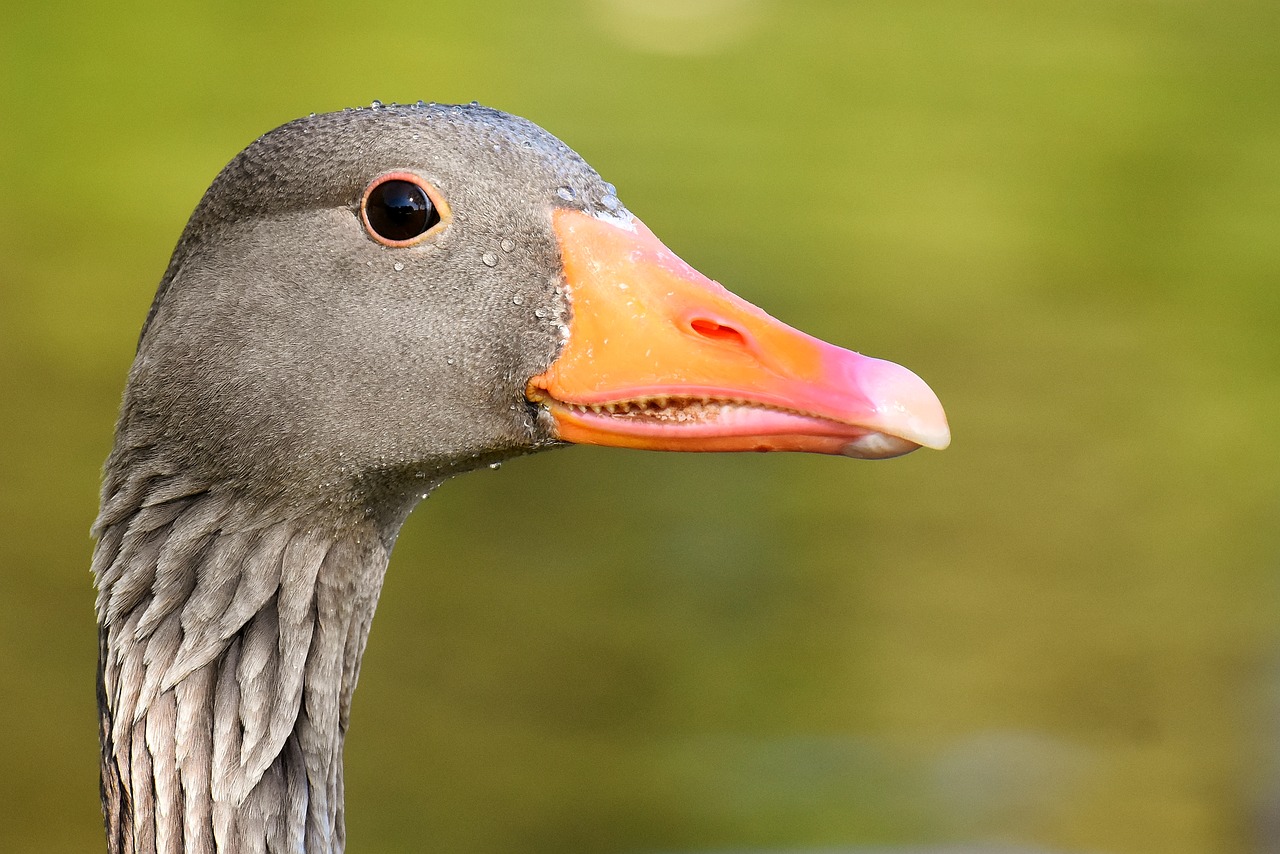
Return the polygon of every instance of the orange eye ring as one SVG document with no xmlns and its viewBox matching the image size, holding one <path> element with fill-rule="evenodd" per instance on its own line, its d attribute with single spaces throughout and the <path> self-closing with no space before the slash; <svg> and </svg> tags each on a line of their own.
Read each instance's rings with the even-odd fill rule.
<svg viewBox="0 0 1280 854">
<path fill-rule="evenodd" d="M 377 243 L 394 248 L 401 248 L 415 245 L 442 229 L 451 220 L 451 211 L 439 190 L 414 173 L 403 171 L 395 171 L 381 174 L 369 184 L 362 195 L 360 206 L 360 217 L 367 234 Z"/>
</svg>

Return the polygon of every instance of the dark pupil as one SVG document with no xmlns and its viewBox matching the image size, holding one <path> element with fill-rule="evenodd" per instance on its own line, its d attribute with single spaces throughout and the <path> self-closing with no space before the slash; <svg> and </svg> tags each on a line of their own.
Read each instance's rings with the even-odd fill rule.
<svg viewBox="0 0 1280 854">
<path fill-rule="evenodd" d="M 421 234 L 439 221 L 439 217 L 430 199 L 421 187 L 409 181 L 389 180 L 373 189 L 367 202 L 366 213 L 370 225 L 376 233 L 385 239 L 399 241 L 408 240 Z"/>
</svg>

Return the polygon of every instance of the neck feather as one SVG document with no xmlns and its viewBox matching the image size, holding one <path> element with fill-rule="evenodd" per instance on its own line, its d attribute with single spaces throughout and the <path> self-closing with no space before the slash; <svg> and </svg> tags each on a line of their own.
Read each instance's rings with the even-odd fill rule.
<svg viewBox="0 0 1280 854">
<path fill-rule="evenodd" d="M 287 510 L 198 486 L 174 477 L 128 480 L 104 498 L 93 565 L 99 592 L 97 607 L 100 634 L 99 693 L 104 808 L 110 854 L 212 854 L 216 852 L 340 852 L 344 847 L 342 749 L 352 694 L 396 527 L 378 525 L 362 514 Z"/>
</svg>

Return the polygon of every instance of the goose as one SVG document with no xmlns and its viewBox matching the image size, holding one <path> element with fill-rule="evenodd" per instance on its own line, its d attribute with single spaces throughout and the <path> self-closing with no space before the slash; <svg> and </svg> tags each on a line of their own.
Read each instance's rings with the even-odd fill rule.
<svg viewBox="0 0 1280 854">
<path fill-rule="evenodd" d="M 104 474 L 92 565 L 97 591 L 102 802 L 110 854 L 340 853 L 345 845 L 342 750 L 361 659 L 392 547 L 409 511 L 447 478 L 512 457 L 572 443 L 677 451 L 799 451 L 878 459 L 949 444 L 949 429 L 937 396 L 911 371 L 819 341 L 779 322 L 686 265 L 620 203 L 615 190 L 565 144 L 527 120 L 479 105 L 418 104 L 362 107 L 298 119 L 266 134 L 239 153 L 215 178 L 185 226 L 142 328 Z"/>
</svg>

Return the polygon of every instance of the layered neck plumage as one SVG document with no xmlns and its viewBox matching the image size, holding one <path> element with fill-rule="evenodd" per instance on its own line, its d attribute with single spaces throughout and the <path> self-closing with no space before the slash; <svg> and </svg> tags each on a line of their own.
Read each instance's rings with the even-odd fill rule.
<svg viewBox="0 0 1280 854">
<path fill-rule="evenodd" d="M 108 478 L 93 565 L 98 587 L 103 798 L 110 854 L 211 854 L 215 852 L 340 852 L 344 847 L 342 752 L 352 693 L 399 518 L 389 524 L 353 511 L 299 508 L 202 487 L 178 474 Z"/>
</svg>

